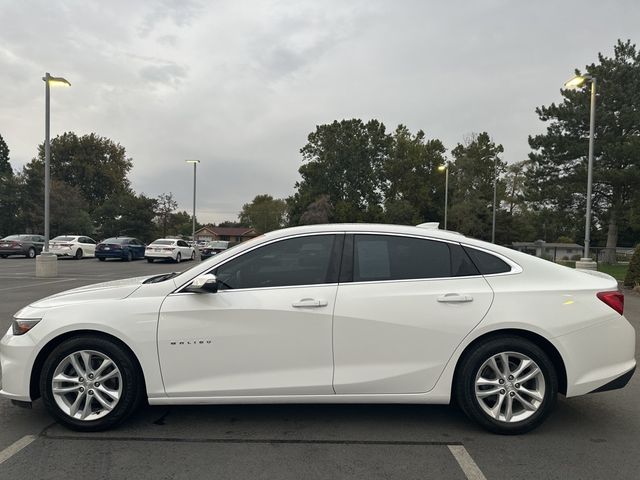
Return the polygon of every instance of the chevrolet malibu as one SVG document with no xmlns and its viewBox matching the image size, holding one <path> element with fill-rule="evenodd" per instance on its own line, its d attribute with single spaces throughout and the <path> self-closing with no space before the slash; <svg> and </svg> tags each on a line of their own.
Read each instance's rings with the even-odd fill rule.
<svg viewBox="0 0 640 480">
<path fill-rule="evenodd" d="M 469 417 L 490 431 L 507 434 L 523 433 L 539 425 L 551 411 L 559 394 L 570 397 L 624 387 L 635 371 L 635 332 L 623 315 L 623 298 L 614 279 L 604 274 L 574 270 L 521 253 L 425 225 L 417 227 L 356 224 L 304 226 L 272 232 L 229 249 L 186 271 L 93 285 L 64 292 L 36 302 L 18 312 L 0 345 L 3 396 L 25 406 L 40 397 L 53 417 L 70 428 L 89 432 L 109 428 L 125 420 L 143 400 L 153 405 L 255 403 L 405 403 L 446 404 L 455 400 Z"/>
</svg>

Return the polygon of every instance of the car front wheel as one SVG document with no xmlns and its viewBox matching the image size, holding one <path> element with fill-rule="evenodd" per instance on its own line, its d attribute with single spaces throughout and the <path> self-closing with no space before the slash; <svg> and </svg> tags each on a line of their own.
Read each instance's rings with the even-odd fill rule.
<svg viewBox="0 0 640 480">
<path fill-rule="evenodd" d="M 110 428 L 118 424 L 128 417 L 136 408 L 142 396 L 142 381 L 137 367 L 127 351 L 119 345 L 109 340 L 95 336 L 80 336 L 68 339 L 55 348 L 47 358 L 42 369 L 40 385 L 44 404 L 53 417 L 70 429 L 81 431 L 98 431 Z"/>
<path fill-rule="evenodd" d="M 181 254 L 179 253 L 177 253 L 175 260 L 176 263 L 180 263 L 181 261 Z"/>
<path fill-rule="evenodd" d="M 458 403 L 466 414 L 486 429 L 498 434 L 520 434 L 531 430 L 540 425 L 551 411 L 556 403 L 558 388 L 558 379 L 553 363 L 545 352 L 534 343 L 519 337 L 504 336 L 495 338 L 484 343 L 464 357 L 456 377 L 455 390 Z"/>
</svg>

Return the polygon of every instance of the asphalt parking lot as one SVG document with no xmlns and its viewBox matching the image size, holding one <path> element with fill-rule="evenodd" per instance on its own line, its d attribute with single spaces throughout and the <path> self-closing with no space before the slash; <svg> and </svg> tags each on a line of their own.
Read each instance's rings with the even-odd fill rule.
<svg viewBox="0 0 640 480">
<path fill-rule="evenodd" d="M 16 407 L 0 399 L 0 479 L 90 478 L 94 479 L 169 478 L 325 479 L 329 478 L 388 479 L 545 479 L 638 478 L 640 467 L 640 375 L 636 374 L 626 389 L 569 399 L 560 398 L 556 410 L 542 427 L 524 436 L 507 437 L 488 434 L 474 425 L 455 407 L 407 405 L 319 405 L 146 407 L 118 429 L 104 433 L 76 434 L 55 424 L 38 401 L 31 410 Z M 166 272 L 191 267 L 191 261 L 182 264 L 85 260 L 60 260 L 57 279 L 35 278 L 34 260 L 12 258 L 0 260 L 0 331 L 5 332 L 15 311 L 32 301 L 69 288 L 126 277 Z M 640 296 L 626 291 L 625 315 L 636 328 L 637 343 L 640 330 Z"/>
</svg>

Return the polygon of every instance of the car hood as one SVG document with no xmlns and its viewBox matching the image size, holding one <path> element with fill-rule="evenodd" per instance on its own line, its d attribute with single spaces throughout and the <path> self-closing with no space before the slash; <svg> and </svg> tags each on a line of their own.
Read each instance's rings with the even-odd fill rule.
<svg viewBox="0 0 640 480">
<path fill-rule="evenodd" d="M 152 275 L 106 282 L 84 286 L 55 294 L 32 303 L 29 307 L 36 308 L 47 308 L 82 302 L 111 299 L 122 299 L 127 297 L 140 287 L 146 279 L 156 276 Z"/>
</svg>

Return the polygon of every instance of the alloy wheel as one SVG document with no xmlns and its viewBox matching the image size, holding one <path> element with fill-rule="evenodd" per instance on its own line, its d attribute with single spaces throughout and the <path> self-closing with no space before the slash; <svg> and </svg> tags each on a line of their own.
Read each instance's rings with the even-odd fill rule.
<svg viewBox="0 0 640 480">
<path fill-rule="evenodd" d="M 478 403 L 484 412 L 496 420 L 508 423 L 520 422 L 532 416 L 541 406 L 544 400 L 546 388 L 545 379 L 542 371 L 538 364 L 528 356 L 517 352 L 507 351 L 493 355 L 482 364 L 475 377 L 475 396 Z"/>
<path fill-rule="evenodd" d="M 105 416 L 111 412 L 117 405 L 121 397 L 123 385 L 122 374 L 113 360 L 103 353 L 93 350 L 81 350 L 72 353 L 67 356 L 59 363 L 54 372 L 51 382 L 53 397 L 60 410 L 70 417 L 82 421 L 93 421 Z"/>
</svg>

